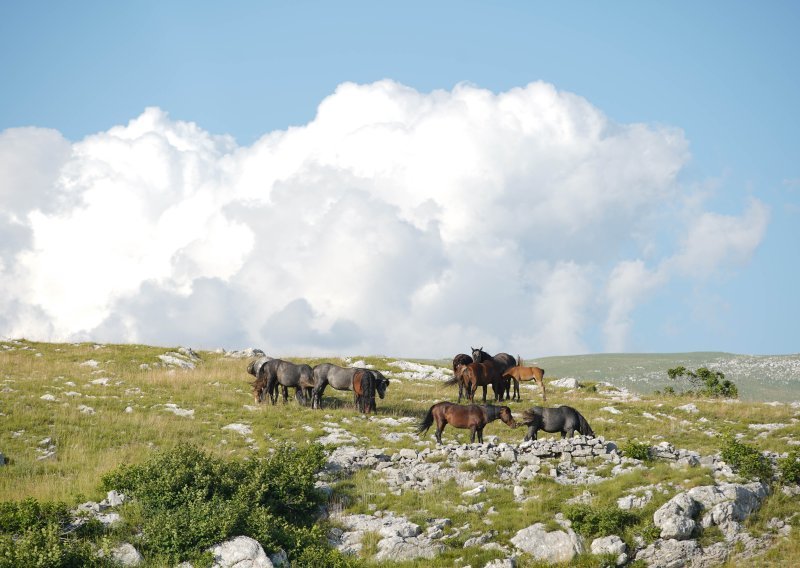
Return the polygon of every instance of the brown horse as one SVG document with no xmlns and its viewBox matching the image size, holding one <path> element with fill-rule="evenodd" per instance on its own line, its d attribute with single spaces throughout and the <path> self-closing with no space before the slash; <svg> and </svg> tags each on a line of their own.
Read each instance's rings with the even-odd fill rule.
<svg viewBox="0 0 800 568">
<path fill-rule="evenodd" d="M 542 393 L 543 401 L 546 401 L 546 393 L 543 379 L 544 375 L 544 370 L 538 367 L 515 366 L 507 370 L 503 373 L 503 377 L 512 379 L 514 383 L 514 393 L 511 400 L 521 400 L 519 386 L 519 381 L 526 381 L 535 380 L 541 389 Z"/>
<path fill-rule="evenodd" d="M 376 379 L 374 375 L 371 371 L 364 369 L 358 369 L 353 376 L 353 389 L 356 408 L 363 413 L 376 412 L 376 404 L 375 400 L 376 386 Z"/>
<path fill-rule="evenodd" d="M 516 428 L 516 423 L 508 406 L 478 405 L 461 405 L 448 402 L 439 402 L 432 406 L 418 426 L 418 433 L 422 434 L 428 431 L 435 420 L 436 430 L 435 436 L 438 443 L 442 444 L 442 432 L 447 424 L 460 429 L 471 429 L 470 443 L 474 443 L 477 432 L 478 442 L 483 443 L 483 430 L 486 425 L 498 418 L 512 428 Z"/>
<path fill-rule="evenodd" d="M 457 380 L 459 388 L 459 395 L 458 402 L 460 403 L 462 397 L 464 393 L 464 385 L 460 378 L 460 373 L 457 372 L 458 367 L 462 365 L 466 365 L 470 364 L 474 362 L 472 357 L 466 354 L 460 353 L 455 356 L 452 363 L 454 375 Z"/>
</svg>

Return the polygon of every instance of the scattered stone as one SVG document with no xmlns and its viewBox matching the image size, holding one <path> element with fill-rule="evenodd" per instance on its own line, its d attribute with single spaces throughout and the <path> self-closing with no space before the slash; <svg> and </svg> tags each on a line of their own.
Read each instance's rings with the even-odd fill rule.
<svg viewBox="0 0 800 568">
<path fill-rule="evenodd" d="M 171 412 L 178 416 L 192 418 L 194 417 L 194 410 L 185 409 L 179 408 L 176 404 L 172 403 L 168 403 L 163 405 L 165 411 Z"/>
<path fill-rule="evenodd" d="M 50 401 L 56 401 L 56 397 L 53 395 L 49 393 L 45 394 L 40 397 L 41 400 Z"/>
<path fill-rule="evenodd" d="M 260 349 L 250 347 L 243 350 L 233 351 L 217 350 L 222 352 L 226 358 L 227 357 L 241 359 L 249 358 L 248 359 L 264 357 L 267 355 Z"/>
<path fill-rule="evenodd" d="M 245 424 L 237 423 L 233 423 L 222 427 L 222 430 L 230 430 L 238 433 L 246 437 L 252 435 L 252 427 Z"/>
<path fill-rule="evenodd" d="M 623 412 L 612 406 L 606 406 L 599 409 L 602 411 L 608 412 L 615 415 L 621 414 Z"/>
<path fill-rule="evenodd" d="M 573 378 L 564 378 L 555 380 L 549 382 L 549 386 L 561 388 L 565 388 L 570 389 L 579 388 L 580 385 L 577 379 Z"/>
<path fill-rule="evenodd" d="M 78 408 L 79 412 L 86 414 L 92 415 L 95 414 L 95 410 L 93 408 L 86 405 L 79 405 Z"/>
<path fill-rule="evenodd" d="M 690 403 L 680 406 L 676 407 L 676 410 L 681 410 L 688 413 L 696 413 L 700 412 L 696 405 Z"/>
</svg>

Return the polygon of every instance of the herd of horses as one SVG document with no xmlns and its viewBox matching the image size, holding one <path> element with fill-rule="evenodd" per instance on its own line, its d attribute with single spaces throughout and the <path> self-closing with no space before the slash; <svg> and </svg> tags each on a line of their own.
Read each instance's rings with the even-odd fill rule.
<svg viewBox="0 0 800 568">
<path fill-rule="evenodd" d="M 425 433 L 436 422 L 436 441 L 442 443 L 442 432 L 448 423 L 456 428 L 470 429 L 472 444 L 477 436 L 479 442 L 483 443 L 483 429 L 489 422 L 499 419 L 513 429 L 518 426 L 509 407 L 486 404 L 487 388 L 492 386 L 495 401 L 520 400 L 519 383 L 534 380 L 541 389 L 543 401 L 546 401 L 543 369 L 533 366 L 523 366 L 520 358 L 502 352 L 492 357 L 481 348 L 471 348 L 472 355 L 458 354 L 453 358 L 453 377 L 445 381 L 444 385 L 459 385 L 458 404 L 440 401 L 431 407 L 418 425 L 418 433 Z M 322 394 L 328 385 L 337 390 L 353 391 L 355 407 L 362 413 L 376 412 L 376 395 L 384 399 L 389 381 L 379 370 L 342 366 L 322 362 L 314 367 L 269 357 L 262 357 L 249 363 L 247 371 L 256 378 L 251 384 L 255 403 L 263 403 L 267 398 L 275 405 L 282 389 L 284 403 L 288 401 L 288 388 L 295 388 L 295 397 L 300 404 L 319 409 L 322 405 Z M 569 405 L 551 408 L 537 406 L 523 412 L 520 423 L 529 427 L 524 440 L 536 439 L 538 431 L 560 432 L 562 437 L 572 437 L 576 431 L 581 435 L 595 436 L 585 417 Z M 483 405 L 473 404 L 478 386 L 483 388 Z M 459 404 L 464 397 L 470 401 L 468 405 Z"/>
</svg>

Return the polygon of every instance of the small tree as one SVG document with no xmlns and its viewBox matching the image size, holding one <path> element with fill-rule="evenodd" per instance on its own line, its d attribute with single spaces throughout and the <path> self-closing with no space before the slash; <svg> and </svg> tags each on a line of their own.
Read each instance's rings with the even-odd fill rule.
<svg viewBox="0 0 800 568">
<path fill-rule="evenodd" d="M 738 398 L 738 390 L 735 384 L 729 380 L 725 379 L 725 375 L 720 371 L 712 371 L 705 367 L 698 368 L 696 371 L 691 371 L 682 366 L 667 370 L 668 377 L 672 380 L 677 380 L 686 378 L 693 389 L 687 390 L 685 394 L 696 394 L 701 396 L 734 398 Z M 669 386 L 664 392 L 673 391 Z"/>
</svg>

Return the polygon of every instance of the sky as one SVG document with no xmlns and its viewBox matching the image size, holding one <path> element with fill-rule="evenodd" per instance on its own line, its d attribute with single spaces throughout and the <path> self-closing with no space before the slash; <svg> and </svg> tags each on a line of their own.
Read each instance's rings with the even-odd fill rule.
<svg viewBox="0 0 800 568">
<path fill-rule="evenodd" d="M 206 349 L 257 347 L 276 355 L 380 355 L 442 359 L 475 347 L 535 357 L 589 353 L 719 351 L 747 354 L 798 353 L 800 214 L 800 39 L 800 6 L 795 2 L 349 2 L 0 2 L 0 337 L 50 341 L 132 342 Z"/>
</svg>

